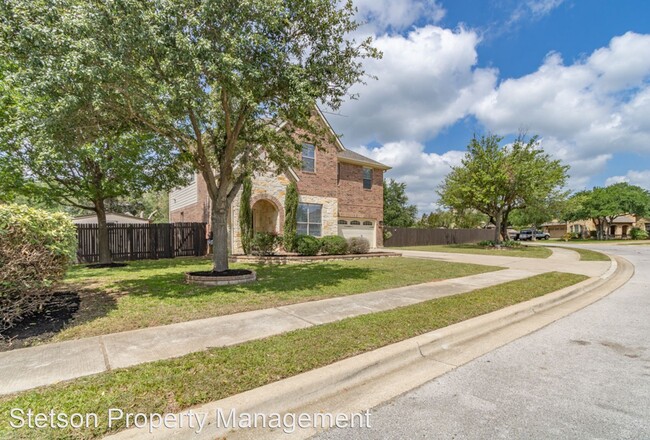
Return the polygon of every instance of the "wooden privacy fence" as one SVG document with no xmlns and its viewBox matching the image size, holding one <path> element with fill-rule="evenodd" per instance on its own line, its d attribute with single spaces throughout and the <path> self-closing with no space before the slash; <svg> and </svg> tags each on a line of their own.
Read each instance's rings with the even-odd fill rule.
<svg viewBox="0 0 650 440">
<path fill-rule="evenodd" d="M 420 246 L 425 245 L 438 245 L 453 244 L 474 243 L 485 240 L 494 240 L 494 229 L 451 229 L 405 228 L 385 227 L 386 231 L 390 232 L 391 236 L 383 242 L 386 247 Z"/>
<path fill-rule="evenodd" d="M 173 258 L 179 256 L 202 256 L 207 254 L 206 223 L 166 223 L 164 224 L 112 224 L 108 226 L 109 232 L 109 245 L 114 261 L 168 258 Z M 80 262 L 90 263 L 99 261 L 98 240 L 98 224 L 77 224 L 78 248 L 77 255 Z"/>
</svg>

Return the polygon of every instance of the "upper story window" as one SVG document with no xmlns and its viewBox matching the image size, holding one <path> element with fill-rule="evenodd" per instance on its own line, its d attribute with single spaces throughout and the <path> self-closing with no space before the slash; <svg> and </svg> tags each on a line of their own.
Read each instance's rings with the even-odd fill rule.
<svg viewBox="0 0 650 440">
<path fill-rule="evenodd" d="M 311 172 L 315 172 L 315 146 L 310 144 L 303 144 L 302 151 L 302 171 Z"/>
<path fill-rule="evenodd" d="M 372 183 L 373 169 L 364 167 L 363 170 L 363 188 L 366 189 L 371 189 L 372 187 Z"/>
<path fill-rule="evenodd" d="M 321 237 L 322 213 L 322 205 L 318 204 L 302 203 L 298 203 L 297 220 L 297 233 L 300 235 L 309 235 L 317 237 Z"/>
</svg>

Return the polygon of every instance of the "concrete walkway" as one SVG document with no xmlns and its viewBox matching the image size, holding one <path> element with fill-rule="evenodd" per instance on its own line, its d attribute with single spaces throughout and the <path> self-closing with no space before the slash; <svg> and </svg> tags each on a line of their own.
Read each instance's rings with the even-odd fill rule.
<svg viewBox="0 0 650 440">
<path fill-rule="evenodd" d="M 392 309 L 441 297 L 458 294 L 532 276 L 549 271 L 559 271 L 583 274 L 592 277 L 600 276 L 610 268 L 610 262 L 579 262 L 577 254 L 571 250 L 554 248 L 552 256 L 547 259 L 496 257 L 478 255 L 412 251 L 403 251 L 404 256 L 436 259 L 457 262 L 494 265 L 506 268 L 505 270 L 435 282 L 291 305 L 107 335 L 46 345 L 0 353 L 0 394 L 8 394 L 58 382 L 152 361 L 176 357 L 214 347 L 222 347 L 350 317 Z"/>
</svg>

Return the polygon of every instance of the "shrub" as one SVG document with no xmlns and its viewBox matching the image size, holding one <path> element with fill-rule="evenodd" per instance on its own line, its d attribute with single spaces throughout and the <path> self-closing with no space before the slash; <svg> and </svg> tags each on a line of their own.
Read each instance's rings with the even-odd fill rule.
<svg viewBox="0 0 650 440">
<path fill-rule="evenodd" d="M 298 235 L 295 240 L 295 249 L 300 255 L 311 256 L 316 255 L 319 251 L 321 247 L 321 241 L 317 238 L 312 236 L 306 235 Z"/>
<path fill-rule="evenodd" d="M 285 211 L 284 234 L 284 246 L 285 250 L 291 252 L 295 250 L 295 246 L 297 223 L 297 214 L 299 199 L 296 182 L 292 182 L 287 187 L 285 198 Z"/>
<path fill-rule="evenodd" d="M 76 228 L 67 215 L 60 213 L 53 213 L 17 204 L 0 204 L 0 329 L 7 329 L 24 316 L 41 310 L 54 294 L 52 290 L 54 284 L 62 279 L 68 267 L 75 260 L 77 245 Z"/>
<path fill-rule="evenodd" d="M 347 240 L 348 248 L 348 252 L 352 254 L 361 254 L 368 253 L 370 247 L 369 242 L 366 238 L 360 237 L 352 237 Z"/>
<path fill-rule="evenodd" d="M 520 242 L 513 240 L 506 240 L 502 242 L 502 246 L 507 247 L 513 248 L 522 246 L 521 242 Z"/>
<path fill-rule="evenodd" d="M 268 256 L 273 254 L 277 245 L 282 242 L 282 238 L 277 235 L 277 234 L 265 232 L 257 232 L 253 237 L 251 244 L 251 251 L 253 255 Z"/>
<path fill-rule="evenodd" d="M 569 232 L 563 234 L 562 238 L 565 242 L 569 242 L 567 241 L 574 239 L 574 237 L 573 233 Z"/>
<path fill-rule="evenodd" d="M 251 253 L 251 249 L 253 238 L 253 228 L 251 203 L 252 181 L 250 177 L 244 179 L 242 190 L 242 193 L 240 201 L 239 224 L 241 233 L 241 242 L 243 251 L 247 255 Z"/>
<path fill-rule="evenodd" d="M 483 247 L 493 247 L 495 246 L 495 242 L 491 240 L 484 240 L 478 242 L 477 245 Z"/>
<path fill-rule="evenodd" d="M 630 231 L 630 235 L 632 239 L 637 240 L 643 240 L 647 239 L 649 235 L 647 231 L 646 230 L 634 227 Z"/>
<path fill-rule="evenodd" d="M 321 238 L 321 252 L 325 254 L 332 255 L 339 255 L 346 254 L 348 249 L 348 244 L 345 238 L 337 235 L 329 235 Z"/>
</svg>

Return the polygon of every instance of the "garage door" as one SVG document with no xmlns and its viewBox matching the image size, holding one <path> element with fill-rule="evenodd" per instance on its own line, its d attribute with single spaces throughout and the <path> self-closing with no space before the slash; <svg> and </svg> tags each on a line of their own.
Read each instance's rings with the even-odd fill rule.
<svg viewBox="0 0 650 440">
<path fill-rule="evenodd" d="M 366 238 L 369 242 L 371 247 L 375 247 L 375 222 L 370 220 L 344 219 L 340 219 L 338 222 L 338 229 L 339 235 L 345 238 L 358 237 Z"/>
</svg>

